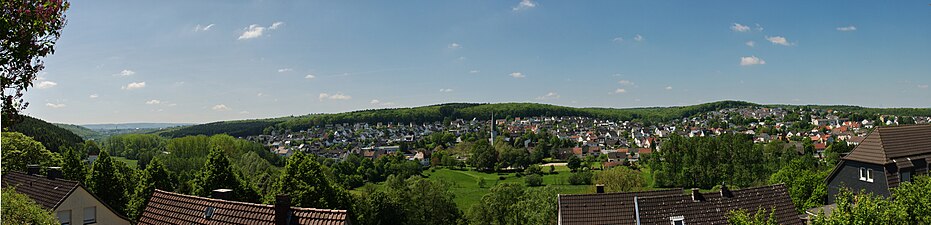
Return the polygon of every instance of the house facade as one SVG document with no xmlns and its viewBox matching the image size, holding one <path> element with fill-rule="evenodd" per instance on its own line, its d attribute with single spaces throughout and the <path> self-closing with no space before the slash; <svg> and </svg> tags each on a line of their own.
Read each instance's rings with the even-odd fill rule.
<svg viewBox="0 0 931 225">
<path fill-rule="evenodd" d="M 909 182 L 914 175 L 928 174 L 928 162 L 931 158 L 931 125 L 909 125 L 907 126 L 879 127 L 865 137 L 850 153 L 842 159 L 827 178 L 828 197 L 828 204 L 835 204 L 835 196 L 844 188 L 854 192 L 865 192 L 887 197 L 891 195 L 890 189 L 896 187 L 902 182 Z"/>
<path fill-rule="evenodd" d="M 92 224 L 121 225 L 127 225 L 131 224 L 130 220 L 124 216 L 119 214 L 109 206 L 105 204 L 96 196 L 86 190 L 79 182 L 62 179 L 60 168 L 50 167 L 46 176 L 38 175 L 38 167 L 30 167 L 28 173 L 16 172 L 5 172 L 2 176 L 2 188 L 14 188 L 16 192 L 21 193 L 31 198 L 44 208 L 48 209 L 63 224 L 72 225 L 79 224 L 88 225 Z"/>
</svg>

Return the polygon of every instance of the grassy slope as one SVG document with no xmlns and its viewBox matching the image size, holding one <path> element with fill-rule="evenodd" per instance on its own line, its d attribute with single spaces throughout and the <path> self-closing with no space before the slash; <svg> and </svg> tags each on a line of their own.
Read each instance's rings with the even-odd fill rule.
<svg viewBox="0 0 931 225">
<path fill-rule="evenodd" d="M 99 133 L 95 131 L 88 128 L 76 125 L 71 124 L 67 124 L 53 123 L 55 125 L 59 127 L 70 131 L 86 140 L 98 139 L 103 136 Z"/>
<path fill-rule="evenodd" d="M 138 160 L 136 160 L 128 159 L 124 157 L 120 157 L 112 156 L 114 160 L 120 161 L 125 163 L 131 168 L 137 168 L 138 164 L 137 165 Z"/>
</svg>

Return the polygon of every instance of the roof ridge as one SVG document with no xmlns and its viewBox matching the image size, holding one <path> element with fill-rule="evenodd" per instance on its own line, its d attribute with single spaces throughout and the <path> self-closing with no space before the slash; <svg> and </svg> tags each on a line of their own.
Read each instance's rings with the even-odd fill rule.
<svg viewBox="0 0 931 225">
<path fill-rule="evenodd" d="M 165 190 L 155 189 L 155 191 L 161 193 L 169 195 L 173 195 L 183 197 L 193 198 L 202 200 L 222 203 L 226 203 L 244 205 L 262 207 L 266 207 L 273 208 L 275 205 L 246 202 L 228 200 L 212 198 L 205 197 L 178 193 L 166 191 Z M 331 212 L 344 213 L 348 210 L 332 209 L 309 208 L 292 206 L 290 208 L 299 210 L 304 211 L 314 211 Z"/>
</svg>

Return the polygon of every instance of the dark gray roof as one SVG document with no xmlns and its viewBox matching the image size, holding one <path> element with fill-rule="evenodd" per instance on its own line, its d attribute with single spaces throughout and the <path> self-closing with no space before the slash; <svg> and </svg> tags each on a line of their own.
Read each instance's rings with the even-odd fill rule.
<svg viewBox="0 0 931 225">
<path fill-rule="evenodd" d="M 893 160 L 905 159 L 911 156 L 918 156 L 931 154 L 931 125 L 906 125 L 902 126 L 882 127 L 877 128 L 872 132 L 856 147 L 846 156 L 842 159 L 883 165 L 889 163 L 893 163 Z"/>
</svg>

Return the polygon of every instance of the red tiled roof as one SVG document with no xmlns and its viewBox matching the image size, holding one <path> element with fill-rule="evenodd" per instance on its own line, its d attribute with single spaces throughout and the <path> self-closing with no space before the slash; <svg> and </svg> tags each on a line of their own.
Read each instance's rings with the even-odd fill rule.
<svg viewBox="0 0 931 225">
<path fill-rule="evenodd" d="M 11 187 L 15 188 L 16 192 L 21 193 L 28 196 L 45 208 L 50 209 L 54 209 L 76 189 L 80 184 L 76 181 L 60 179 L 49 179 L 45 176 L 35 175 L 30 175 L 20 172 L 10 171 L 12 172 L 5 172 L 2 176 L 2 188 L 7 188 Z"/>
<path fill-rule="evenodd" d="M 180 194 L 159 190 L 155 190 L 140 218 L 138 224 L 275 224 L 275 214 L 274 205 L 257 204 L 216 199 Z M 349 224 L 347 210 L 337 210 L 290 207 L 291 214 L 290 219 L 290 224 L 338 225 Z M 209 219 L 205 218 L 205 213 L 209 206 L 215 210 Z"/>
</svg>

